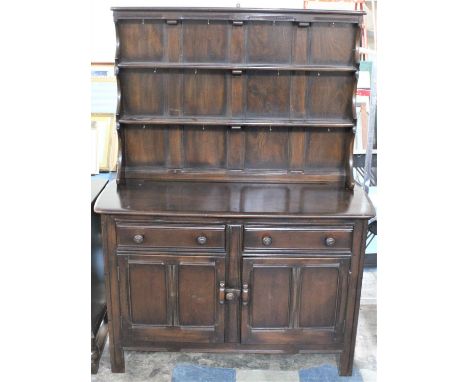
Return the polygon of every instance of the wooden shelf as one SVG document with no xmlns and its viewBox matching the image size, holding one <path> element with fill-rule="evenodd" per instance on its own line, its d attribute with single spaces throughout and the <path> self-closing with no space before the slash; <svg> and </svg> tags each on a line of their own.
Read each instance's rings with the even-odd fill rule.
<svg viewBox="0 0 468 382">
<path fill-rule="evenodd" d="M 165 117 L 124 115 L 117 119 L 120 124 L 137 124 L 160 125 L 214 125 L 218 126 L 222 125 L 237 126 L 267 126 L 276 127 L 287 126 L 310 127 L 340 127 L 345 128 L 354 126 L 354 121 L 350 120 L 337 120 L 289 119 L 284 119 L 276 118 L 272 119 L 260 118 L 251 119 L 217 118 L 208 117 L 202 118 L 192 117 Z"/>
<path fill-rule="evenodd" d="M 199 69 L 222 70 L 257 70 L 280 71 L 295 71 L 318 72 L 355 72 L 359 69 L 353 66 L 316 65 L 312 65 L 268 64 L 253 64 L 231 63 L 175 63 L 151 61 L 125 61 L 117 64 L 119 68 L 155 69 Z"/>
</svg>

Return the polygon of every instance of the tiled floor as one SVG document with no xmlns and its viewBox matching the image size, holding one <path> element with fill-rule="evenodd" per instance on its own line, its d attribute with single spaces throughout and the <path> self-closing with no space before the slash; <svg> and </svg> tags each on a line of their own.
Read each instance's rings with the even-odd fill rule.
<svg viewBox="0 0 468 382">
<path fill-rule="evenodd" d="M 126 369 L 126 374 L 112 374 L 110 370 L 109 352 L 106 345 L 101 361 L 98 374 L 92 376 L 92 382 L 103 382 L 107 381 L 124 382 L 141 382 L 146 381 L 171 382 L 171 372 L 175 365 L 182 363 L 206 366 L 230 368 L 236 369 L 236 382 L 299 382 L 298 370 L 328 364 L 335 365 L 335 355 L 307 354 L 283 355 L 269 354 L 229 354 L 195 353 L 141 352 L 129 351 L 125 353 Z M 376 269 L 366 269 L 364 273 L 360 314 L 355 355 L 355 365 L 359 370 L 364 382 L 376 382 L 376 348 L 377 342 L 376 327 L 377 293 L 376 295 L 377 275 Z"/>
</svg>

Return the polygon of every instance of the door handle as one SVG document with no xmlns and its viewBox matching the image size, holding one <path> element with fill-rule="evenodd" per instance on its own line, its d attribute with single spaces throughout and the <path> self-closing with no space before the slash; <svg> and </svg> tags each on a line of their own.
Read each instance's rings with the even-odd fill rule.
<svg viewBox="0 0 468 382">
<path fill-rule="evenodd" d="M 248 284 L 246 283 L 244 283 L 242 287 L 242 303 L 245 307 L 248 304 L 249 300 L 249 291 Z"/>
<path fill-rule="evenodd" d="M 222 280 L 219 284 L 219 302 L 220 304 L 224 304 L 225 298 L 225 282 L 223 281 Z"/>
<path fill-rule="evenodd" d="M 230 288 L 226 288 L 226 286 L 225 281 L 221 281 L 219 284 L 218 298 L 220 304 L 224 304 L 226 300 L 227 301 L 234 301 L 238 300 L 241 294 L 241 290 L 240 289 Z"/>
</svg>

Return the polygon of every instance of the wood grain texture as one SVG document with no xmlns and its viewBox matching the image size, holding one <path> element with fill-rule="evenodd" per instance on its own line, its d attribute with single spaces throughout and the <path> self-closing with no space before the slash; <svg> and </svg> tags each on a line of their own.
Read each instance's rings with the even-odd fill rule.
<svg viewBox="0 0 468 382">
<path fill-rule="evenodd" d="M 228 37 L 228 23 L 224 20 L 191 20 L 182 23 L 183 33 L 183 60 L 186 62 L 223 62 L 227 59 Z"/>
<path fill-rule="evenodd" d="M 299 327 L 307 328 L 318 327 L 332 327 L 335 325 L 337 300 L 339 289 L 338 290 L 339 273 L 337 268 L 330 268 L 320 267 L 316 268 L 310 267 L 305 267 L 301 273 L 302 279 L 300 283 L 301 288 L 300 295 L 300 303 L 298 323 Z"/>
<path fill-rule="evenodd" d="M 249 327 L 256 328 L 279 328 L 288 326 L 289 319 L 290 279 L 291 277 L 289 268 L 257 267 L 252 272 L 249 283 L 252 290 L 251 307 L 249 314 Z"/>
<path fill-rule="evenodd" d="M 166 325 L 170 324 L 167 320 L 167 293 L 168 295 L 165 267 L 163 263 L 159 264 L 137 264 L 128 264 L 128 285 L 131 316 L 130 318 L 132 323 L 139 324 Z M 150 295 L 150 300 L 146 297 Z"/>
<path fill-rule="evenodd" d="M 293 26 L 290 22 L 253 21 L 252 21 L 248 23 L 247 32 L 247 58 L 248 62 L 257 63 L 283 63 L 291 61 L 291 46 Z"/>
<path fill-rule="evenodd" d="M 143 61 L 154 60 L 162 60 L 164 53 L 164 31 L 165 25 L 163 20 L 139 19 L 141 20 L 134 20 L 122 21 L 117 24 L 117 30 L 120 41 L 120 58 L 124 59 L 135 59 Z"/>
<path fill-rule="evenodd" d="M 178 283 L 179 299 L 178 297 L 179 309 L 179 322 L 181 326 L 213 326 L 215 323 L 215 310 L 217 302 L 215 297 L 216 287 L 216 276 L 215 269 L 211 264 L 203 265 L 180 264 L 179 268 Z"/>
<path fill-rule="evenodd" d="M 288 169 L 288 128 L 279 128 L 272 130 L 262 127 L 260 128 L 251 128 L 246 136 L 245 163 L 245 168 L 262 169 Z"/>
<path fill-rule="evenodd" d="M 184 142 L 185 168 L 192 168 L 202 169 L 209 168 L 226 168 L 226 146 L 227 132 L 224 127 L 208 127 L 201 129 L 197 127 L 190 126 L 186 126 L 184 133 Z"/>
</svg>

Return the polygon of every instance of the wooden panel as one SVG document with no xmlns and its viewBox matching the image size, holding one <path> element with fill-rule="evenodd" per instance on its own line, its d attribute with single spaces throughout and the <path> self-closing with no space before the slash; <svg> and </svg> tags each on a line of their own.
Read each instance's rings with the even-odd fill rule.
<svg viewBox="0 0 468 382">
<path fill-rule="evenodd" d="M 165 163 L 165 128 L 157 126 L 149 126 L 137 125 L 123 129 L 124 135 L 125 146 L 124 150 L 126 158 L 127 166 L 163 166 Z"/>
<path fill-rule="evenodd" d="M 178 117 L 183 116 L 183 93 L 184 79 L 183 70 L 174 69 L 166 75 L 166 84 L 167 84 L 165 93 L 166 99 L 166 115 L 171 116 Z"/>
<path fill-rule="evenodd" d="M 131 321 L 136 324 L 161 325 L 167 325 L 167 288 L 165 268 L 164 264 L 129 264 L 128 276 L 129 278 L 129 302 L 131 313 Z"/>
<path fill-rule="evenodd" d="M 297 65 L 303 65 L 308 63 L 309 49 L 308 42 L 309 34 L 308 36 L 309 31 L 309 27 L 297 27 L 297 25 L 294 29 L 295 33 L 295 39 L 294 43 L 292 47 L 293 51 L 293 63 Z"/>
<path fill-rule="evenodd" d="M 224 225 L 212 226 L 156 225 L 133 223 L 123 223 L 117 225 L 117 242 L 119 246 L 134 246 L 146 248 L 163 248 L 177 250 L 189 249 L 194 250 L 224 249 L 225 245 L 225 229 Z M 135 235 L 142 235 L 144 240 L 137 244 L 134 240 Z M 202 244 L 197 243 L 197 239 L 201 236 L 206 237 L 206 242 Z"/>
<path fill-rule="evenodd" d="M 202 128 L 198 126 L 185 126 L 184 131 L 184 138 L 185 168 L 199 168 L 203 169 L 208 168 L 226 168 L 226 128 L 222 126 L 211 126 Z"/>
<path fill-rule="evenodd" d="M 251 127 L 246 135 L 245 164 L 245 168 L 256 169 L 287 169 L 289 160 L 288 155 L 288 128 L 279 128 L 270 129 L 267 127 Z"/>
<path fill-rule="evenodd" d="M 300 171 L 304 170 L 305 163 L 306 143 L 306 137 L 305 128 L 294 127 L 289 130 L 289 169 L 293 171 Z"/>
<path fill-rule="evenodd" d="M 126 269 L 127 263 L 131 272 L 121 274 L 120 290 L 122 306 L 122 328 L 127 344 L 131 346 L 141 340 L 177 343 L 185 342 L 206 343 L 219 343 L 224 342 L 224 309 L 218 307 L 219 303 L 217 295 L 219 282 L 225 279 L 225 262 L 224 257 L 195 256 L 167 255 L 155 255 L 143 254 L 135 251 L 130 255 L 125 256 L 119 255 L 120 269 Z M 135 317 L 135 308 L 139 315 Z M 137 320 L 132 320 L 132 314 Z"/>
<path fill-rule="evenodd" d="M 227 257 L 227 266 L 226 285 L 232 288 L 241 288 L 241 271 L 242 229 L 241 225 L 236 224 L 228 226 L 229 238 L 229 253 Z M 227 309 L 226 332 L 225 338 L 226 342 L 237 343 L 240 341 L 240 307 L 238 301 L 227 301 Z"/>
<path fill-rule="evenodd" d="M 355 79 L 354 74 L 346 74 L 314 73 L 309 75 L 311 81 L 309 103 L 309 114 L 312 118 L 323 119 L 352 119 L 353 115 L 352 108 L 352 101 Z"/>
<path fill-rule="evenodd" d="M 226 112 L 226 98 L 227 93 L 226 76 L 225 72 L 219 71 L 193 70 L 195 71 L 186 71 L 184 75 L 184 115 L 191 116 L 213 116 L 224 115 Z"/>
<path fill-rule="evenodd" d="M 301 271 L 301 284 L 299 316 L 299 327 L 333 327 L 335 324 L 338 290 L 339 275 L 338 268 L 318 267 L 304 267 Z"/>
<path fill-rule="evenodd" d="M 245 76 L 236 75 L 231 77 L 230 82 L 231 80 L 231 111 L 232 117 L 242 118 L 244 114 L 245 94 Z"/>
<path fill-rule="evenodd" d="M 287 250 L 318 250 L 322 251 L 332 250 L 351 251 L 352 239 L 352 227 L 347 226 L 337 228 L 329 227 L 279 227 L 246 226 L 244 230 L 244 250 L 260 250 L 271 251 L 276 249 Z M 264 245 L 262 240 L 265 237 L 271 238 L 271 243 L 268 245 Z M 325 243 L 327 238 L 332 238 L 335 240 L 333 244 L 329 246 Z"/>
<path fill-rule="evenodd" d="M 341 129 L 310 129 L 306 153 L 306 159 L 305 168 L 312 171 L 322 170 L 323 171 L 331 171 L 343 168 L 345 160 L 347 159 L 346 150 L 346 144 L 350 137 L 349 133 Z"/>
<path fill-rule="evenodd" d="M 168 138 L 167 151 L 167 168 L 182 168 L 184 163 L 183 152 L 183 133 L 184 131 L 183 126 L 172 126 L 167 129 Z"/>
<path fill-rule="evenodd" d="M 256 72 L 248 71 L 247 84 L 246 115 L 250 117 L 289 117 L 290 101 L 290 78 L 289 73 L 277 71 Z"/>
<path fill-rule="evenodd" d="M 228 150 L 227 154 L 228 168 L 231 169 L 237 169 L 239 170 L 244 168 L 245 154 L 245 129 L 230 129 L 228 132 Z"/>
<path fill-rule="evenodd" d="M 247 52 L 248 62 L 253 63 L 289 63 L 291 60 L 292 23 L 288 22 L 254 21 L 248 23 L 247 44 Z"/>
<path fill-rule="evenodd" d="M 183 263 L 179 266 L 178 281 L 179 324 L 182 326 L 186 325 L 197 326 L 213 326 L 215 322 L 215 312 L 217 303 L 215 293 L 217 288 L 216 281 L 215 269 L 214 265 L 196 265 L 198 264 L 184 265 Z"/>
<path fill-rule="evenodd" d="M 127 21 L 119 21 L 117 25 L 120 43 L 120 58 L 123 60 L 158 61 L 162 60 L 164 52 L 164 20 L 129 20 Z"/>
<path fill-rule="evenodd" d="M 344 330 L 344 317 L 347 295 L 347 281 L 350 264 L 349 258 L 343 259 L 319 258 L 301 258 L 295 257 L 285 258 L 262 257 L 264 258 L 243 258 L 243 283 L 247 284 L 250 296 L 247 304 L 242 306 L 241 340 L 243 344 L 287 344 L 291 345 L 306 344 L 312 345 L 342 343 Z"/>
<path fill-rule="evenodd" d="M 183 47 L 184 61 L 189 62 L 223 62 L 226 60 L 228 44 L 228 26 L 227 21 L 199 20 L 195 21 L 187 20 L 182 23 L 183 27 Z"/>
<path fill-rule="evenodd" d="M 289 322 L 290 288 L 291 269 L 283 267 L 259 267 L 253 268 L 252 285 L 252 294 L 250 320 L 251 327 L 262 328 L 287 327 Z"/>
<path fill-rule="evenodd" d="M 358 28 L 356 24 L 336 23 L 332 22 L 328 23 L 319 22 L 321 23 L 313 23 L 311 29 L 311 38 L 310 42 L 311 46 L 311 62 L 315 64 L 338 65 L 350 65 L 354 64 L 354 54 L 356 35 Z"/>
<path fill-rule="evenodd" d="M 245 25 L 232 25 L 231 37 L 230 44 L 231 42 L 230 55 L 230 62 L 237 63 L 244 62 L 245 60 L 244 40 L 245 30 Z"/>
<path fill-rule="evenodd" d="M 307 115 L 307 109 L 309 89 L 309 76 L 304 72 L 291 72 L 291 79 L 290 110 L 290 118 L 305 118 Z"/>
<path fill-rule="evenodd" d="M 170 62 L 179 62 L 182 57 L 181 44 L 180 46 L 181 40 L 181 24 L 177 23 L 176 25 L 170 25 L 166 24 L 167 42 L 167 60 Z"/>
<path fill-rule="evenodd" d="M 141 69 L 137 70 L 131 69 L 126 69 L 121 71 L 120 78 L 120 84 L 122 92 L 122 104 L 123 112 L 129 114 L 151 114 L 162 115 L 164 111 L 164 94 L 163 90 L 164 82 L 162 71 L 153 72 L 155 70 Z"/>
</svg>

